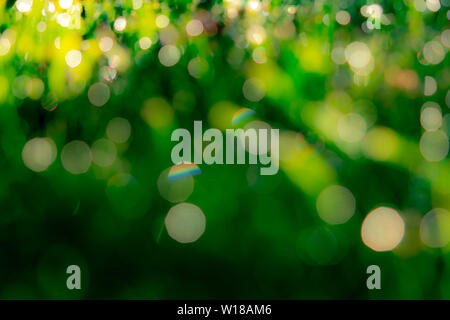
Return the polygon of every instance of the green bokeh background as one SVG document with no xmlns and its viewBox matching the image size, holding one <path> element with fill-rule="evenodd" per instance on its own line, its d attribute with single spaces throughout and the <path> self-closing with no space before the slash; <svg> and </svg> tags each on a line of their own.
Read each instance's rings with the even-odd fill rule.
<svg viewBox="0 0 450 320">
<path fill-rule="evenodd" d="M 392 23 L 366 33 L 360 27 L 367 20 L 359 11 L 366 1 L 272 1 L 263 24 L 267 31 L 267 63 L 259 65 L 252 60 L 252 44 L 238 50 L 237 34 L 246 34 L 245 4 L 234 23 L 226 19 L 222 2 L 167 1 L 152 10 L 168 15 L 181 34 L 185 23 L 201 12 L 214 14 L 217 31 L 191 39 L 181 36 L 176 45 L 183 50 L 180 60 L 174 67 L 164 67 L 157 58 L 161 45 L 157 40 L 147 52 L 136 46 L 142 31 L 126 31 L 117 35 L 117 40 L 127 50 L 131 63 L 112 83 L 98 77 L 100 66 L 108 63 L 102 57 L 90 66 L 92 72 L 81 93 L 57 96 L 58 107 L 50 112 L 42 107 L 44 97 L 52 92 L 50 69 L 55 60 L 26 59 L 20 51 L 0 58 L 0 74 L 8 80 L 0 93 L 0 296 L 4 299 L 386 299 L 450 299 L 450 264 L 449 245 L 439 248 L 428 248 L 419 238 L 420 218 L 435 207 L 449 209 L 450 169 L 448 157 L 430 165 L 419 152 L 419 140 L 424 131 L 420 123 L 420 113 L 424 101 L 436 101 L 441 107 L 443 116 L 448 113 L 449 61 L 447 56 L 437 65 L 421 63 L 418 54 L 426 42 L 436 39 L 448 26 L 449 1 L 442 1 L 439 12 L 419 12 L 411 1 L 377 1 L 389 15 Z M 194 177 L 194 191 L 185 201 L 200 207 L 206 218 L 206 232 L 194 243 L 180 244 L 168 235 L 164 223 L 167 212 L 174 204 L 161 197 L 157 184 L 161 172 L 171 166 L 171 133 L 176 127 L 193 131 L 193 120 L 202 120 L 204 128 L 213 127 L 210 110 L 223 100 L 238 109 L 243 107 L 255 109 L 258 118 L 275 128 L 300 133 L 313 150 L 308 159 L 293 172 L 282 168 L 275 176 L 257 176 L 258 165 L 200 165 L 202 174 Z M 376 108 L 377 119 L 375 125 L 388 127 L 414 147 L 399 144 L 400 161 L 377 161 L 360 152 L 348 153 L 309 118 L 336 92 L 343 92 L 354 102 L 369 100 Z M 71 140 L 83 140 L 89 145 L 106 136 L 107 122 L 116 117 L 126 118 L 131 124 L 131 136 L 127 142 L 116 145 L 118 157 L 112 166 L 104 168 L 92 163 L 88 172 L 76 176 L 65 170 L 61 161 L 61 149 Z M 406 221 L 406 235 L 395 251 L 375 252 L 364 244 L 361 238 L 361 224 L 370 211 L 382 205 L 413 214 Z M 317 194 L 329 184 L 339 184 L 351 191 L 356 200 L 355 214 L 346 224 L 331 226 L 318 217 L 316 206 Z M 348 64 L 336 65 L 329 54 L 337 45 L 343 48 L 354 40 L 367 43 L 375 59 L 375 67 L 359 86 L 353 80 L 354 74 Z M 57 33 L 73 32 L 85 39 L 96 39 L 95 30 L 104 25 L 112 28 L 115 16 L 132 16 L 132 1 L 98 2 L 99 18 L 91 19 L 88 0 L 85 4 L 85 28 Z M 35 137 L 51 137 L 57 146 L 57 158 L 44 172 L 34 172 L 24 165 L 22 151 L 26 142 Z M 17 19 L 14 1 L 0 1 L 0 32 L 17 27 L 19 37 L 28 33 L 36 49 L 42 45 L 34 28 L 40 19 L 32 15 Z M 154 97 L 164 98 L 173 114 L 166 126 L 154 128 L 142 115 L 145 102 Z M 14 78 L 24 74 L 41 79 L 46 87 L 41 99 L 19 98 L 13 94 Z M 386 84 L 385 70 L 394 67 L 415 71 L 418 83 L 411 91 Z M 248 78 L 261 76 L 265 84 L 265 97 L 257 103 L 247 100 L 241 88 Z M 106 83 L 111 89 L 110 100 L 100 108 L 91 105 L 87 93 L 90 85 L 99 81 Z M 82 291 L 66 289 L 66 267 L 72 264 L 80 265 L 82 272 Z M 369 291 L 366 286 L 367 266 L 380 265 L 382 290 Z M 198 55 L 207 61 L 208 69 L 199 79 L 188 73 L 188 63 Z M 276 25 L 286 20 L 293 23 L 296 32 L 290 39 L 277 39 L 273 35 Z M 107 184 L 113 176 L 126 173 L 133 177 L 132 183 L 117 189 Z M 439 86 L 432 97 L 423 96 L 424 76 L 433 76 Z M 316 42 L 319 47 L 318 66 L 311 66 L 304 55 Z M 351 23 L 342 27 L 333 18 L 340 9 L 351 14 Z M 230 53 L 243 54 L 236 64 L 230 64 Z M 290 18 L 286 11 L 290 5 L 298 9 Z M 215 121 L 230 121 L 225 114 Z M 322 22 L 325 15 L 330 17 L 328 25 Z M 151 38 L 160 31 L 149 31 Z M 300 42 L 305 36 L 310 42 Z"/>
</svg>

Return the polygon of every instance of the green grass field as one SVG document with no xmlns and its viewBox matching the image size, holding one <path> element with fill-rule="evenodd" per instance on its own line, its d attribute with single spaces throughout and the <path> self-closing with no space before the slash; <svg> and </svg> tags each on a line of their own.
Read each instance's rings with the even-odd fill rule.
<svg viewBox="0 0 450 320">
<path fill-rule="evenodd" d="M 332 1 L 230 0 L 226 1 L 74 0 L 0 0 L 0 299 L 450 299 L 450 160 L 448 155 L 450 130 L 450 66 L 447 54 L 450 47 L 450 0 Z M 226 129 L 279 129 L 279 138 L 267 154 L 280 165 L 274 175 L 261 175 L 262 162 L 250 163 L 252 141 L 248 142 L 245 164 L 176 164 L 171 155 L 177 143 L 170 138 L 176 129 L 186 129 L 194 137 L 194 121 L 202 121 L 202 130 L 217 129 L 226 137 Z M 68 290 L 68 267 L 76 264 L 81 272 L 81 289 Z M 368 289 L 368 266 L 380 266 L 381 289 Z M 209 145 L 205 140 L 192 149 L 192 160 Z M 225 144 L 214 152 L 225 154 Z"/>
</svg>

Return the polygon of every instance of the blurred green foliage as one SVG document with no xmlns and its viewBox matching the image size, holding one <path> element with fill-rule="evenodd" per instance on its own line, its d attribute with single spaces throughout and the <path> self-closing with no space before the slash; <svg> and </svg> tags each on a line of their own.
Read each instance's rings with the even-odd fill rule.
<svg viewBox="0 0 450 320">
<path fill-rule="evenodd" d="M 450 197 L 450 162 L 447 155 L 450 130 L 450 72 L 447 54 L 450 41 L 448 0 L 342 1 L 130 1 L 78 1 L 0 0 L 0 297 L 4 299 L 65 299 L 69 298 L 180 299 L 250 298 L 259 299 L 450 299 Z M 243 107 L 255 110 L 258 120 L 280 129 L 280 172 L 275 176 L 260 176 L 258 165 L 200 165 L 201 175 L 170 183 L 166 179 L 171 165 L 171 132 L 177 128 L 193 129 L 193 120 L 202 120 L 204 128 L 230 129 L 233 114 Z M 206 228 L 198 241 L 181 244 L 168 234 L 164 218 L 179 201 L 195 204 L 206 217 Z M 377 207 L 395 208 L 404 224 L 404 230 L 381 223 L 374 242 L 363 241 L 361 227 L 366 216 Z M 82 269 L 82 291 L 66 289 L 66 268 L 74 263 Z M 382 290 L 368 291 L 366 268 L 373 264 L 381 266 Z M 323 207 L 332 212 L 318 214 L 318 197 L 331 185 L 341 185 L 351 196 L 323 197 Z M 334 224 L 326 215 L 343 220 Z M 393 246 L 381 251 L 381 243 Z"/>
</svg>

